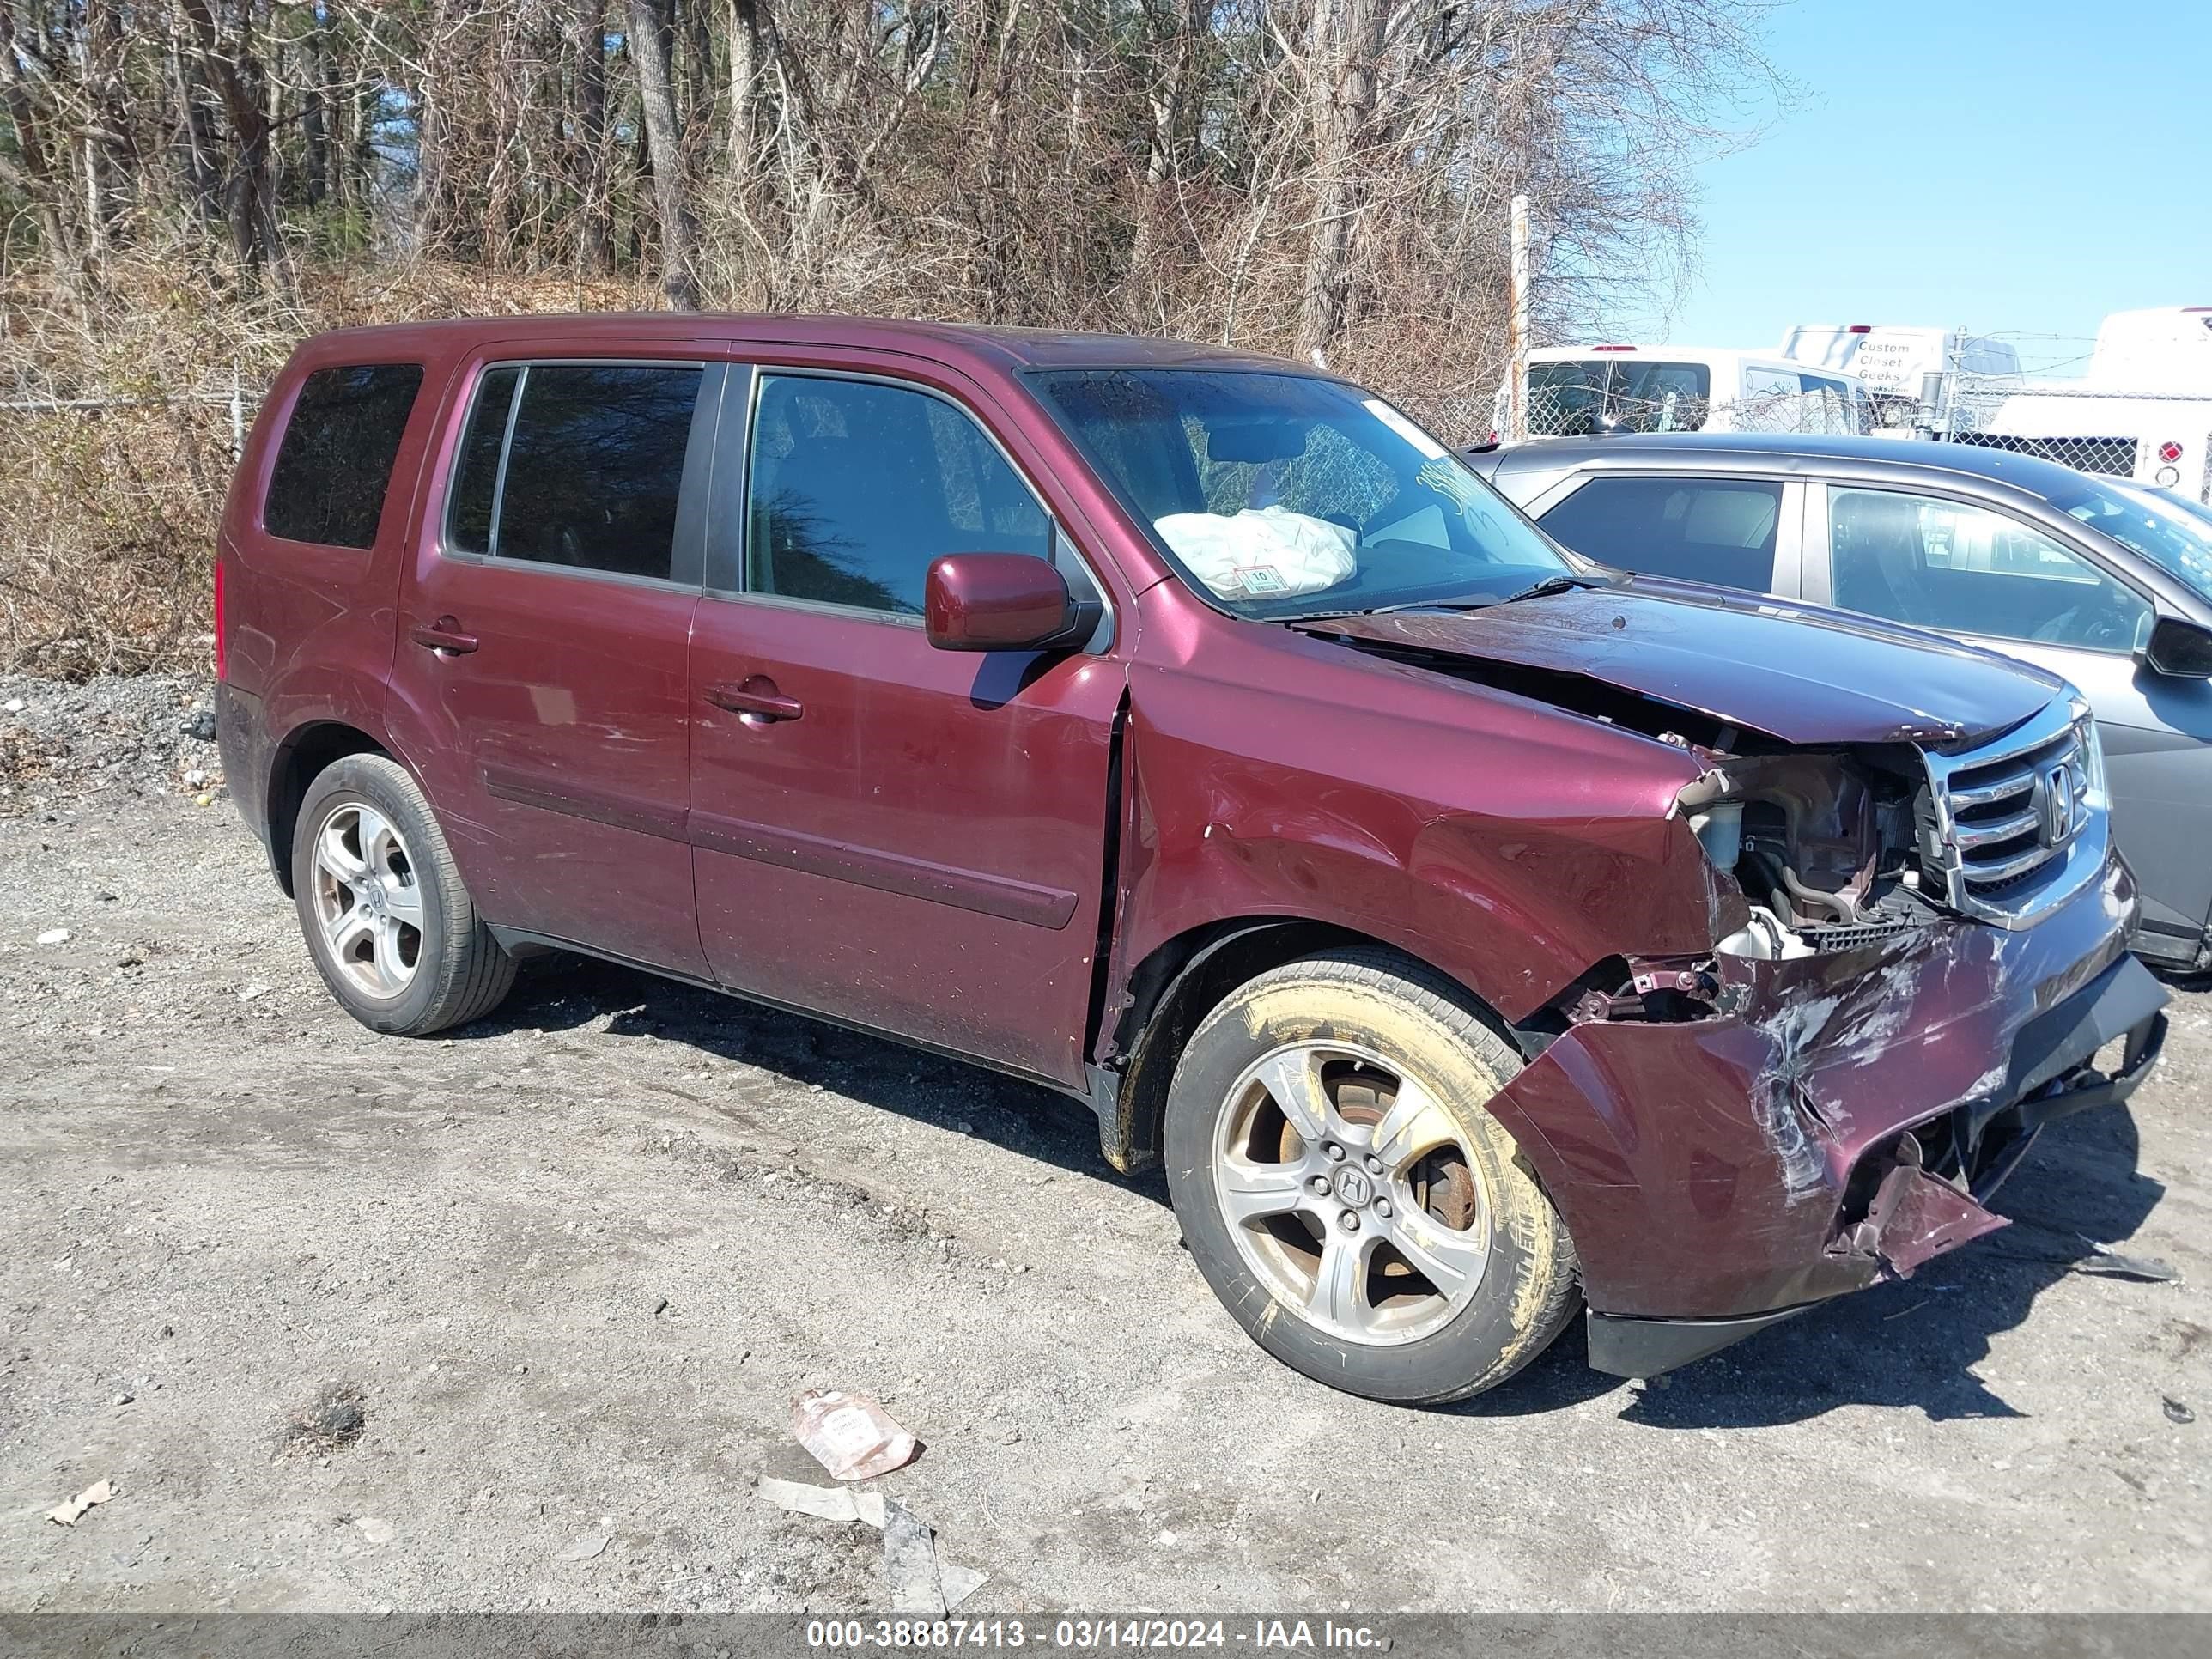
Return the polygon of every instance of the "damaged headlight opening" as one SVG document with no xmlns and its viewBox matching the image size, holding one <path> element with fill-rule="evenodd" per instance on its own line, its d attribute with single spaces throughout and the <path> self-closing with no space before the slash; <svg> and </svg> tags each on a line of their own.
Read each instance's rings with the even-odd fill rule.
<svg viewBox="0 0 2212 1659">
<path fill-rule="evenodd" d="M 1708 753 L 1713 767 L 1680 792 L 1676 805 L 1713 867 L 1735 883 L 1751 908 L 1748 922 L 1717 945 L 1723 951 L 1765 960 L 1859 947 L 1950 913 L 2009 927 L 2024 925 L 2075 890 L 2103 864 L 2108 808 L 2101 741 L 2087 706 L 2076 699 L 2057 702 L 2001 738 L 1965 749 L 1897 744 L 1735 756 Z"/>
<path fill-rule="evenodd" d="M 1712 866 L 1735 884 L 1750 908 L 1747 922 L 1717 945 L 1723 953 L 1773 960 L 1857 947 L 1929 922 L 1938 913 L 1926 890 L 1919 830 L 1929 785 L 1921 751 L 1908 744 L 1716 757 L 1717 764 L 1680 792 L 1676 805 Z"/>
</svg>

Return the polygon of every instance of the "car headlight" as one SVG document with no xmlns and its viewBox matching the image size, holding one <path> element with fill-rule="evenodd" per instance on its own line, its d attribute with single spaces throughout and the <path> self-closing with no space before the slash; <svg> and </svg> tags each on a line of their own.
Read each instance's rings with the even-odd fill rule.
<svg viewBox="0 0 2212 1659">
<path fill-rule="evenodd" d="M 2101 811 L 2108 809 L 2105 760 L 2099 726 L 2089 705 L 2077 696 L 2069 702 L 2075 719 L 2085 777 L 2084 804 Z"/>
</svg>

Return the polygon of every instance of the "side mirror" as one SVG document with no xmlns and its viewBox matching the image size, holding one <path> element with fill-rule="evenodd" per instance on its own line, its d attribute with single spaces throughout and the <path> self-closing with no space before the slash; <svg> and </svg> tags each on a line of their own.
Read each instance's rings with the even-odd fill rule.
<svg viewBox="0 0 2212 1659">
<path fill-rule="evenodd" d="M 2160 616 L 2154 621 L 2148 641 L 2137 654 L 2137 660 L 2158 675 L 2175 678 L 2212 679 L 2212 629 L 2179 617 Z"/>
<path fill-rule="evenodd" d="M 1036 650 L 1078 642 L 1088 631 L 1084 613 L 1097 608 L 1077 605 L 1061 573 L 1048 560 L 1034 555 L 986 552 L 950 555 L 933 560 L 927 574 L 925 601 L 926 635 L 930 644 L 938 649 L 975 652 Z"/>
</svg>

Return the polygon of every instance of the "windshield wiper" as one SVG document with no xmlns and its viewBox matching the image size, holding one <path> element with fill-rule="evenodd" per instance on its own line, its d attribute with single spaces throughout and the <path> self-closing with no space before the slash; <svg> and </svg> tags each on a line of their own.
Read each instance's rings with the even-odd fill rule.
<svg viewBox="0 0 2212 1659">
<path fill-rule="evenodd" d="M 1575 590 L 1609 586 L 1605 579 L 1561 574 L 1547 577 L 1529 586 L 1498 599 L 1447 599 L 1401 602 L 1357 611 L 1314 614 L 1283 619 L 1292 623 L 1335 619 L 1352 616 L 1373 617 L 1419 611 L 1471 611 Z"/>
<path fill-rule="evenodd" d="M 1499 604 L 1510 604 L 1522 600 L 1553 595 L 1581 588 L 1593 588 L 1612 585 L 1607 581 L 1601 579 L 1566 574 L 1556 574 L 1543 579 L 1496 602 Z"/>
</svg>

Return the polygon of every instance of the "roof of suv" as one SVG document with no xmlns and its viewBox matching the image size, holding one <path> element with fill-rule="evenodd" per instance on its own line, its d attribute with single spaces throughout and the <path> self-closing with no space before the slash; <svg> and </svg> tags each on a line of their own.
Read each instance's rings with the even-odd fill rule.
<svg viewBox="0 0 2212 1659">
<path fill-rule="evenodd" d="M 1823 463 L 1848 462 L 1855 473 L 1876 469 L 1902 477 L 1937 471 L 2004 484 L 2046 498 L 2072 493 L 2082 478 L 2075 470 L 2033 455 L 1976 444 L 1864 436 L 1820 436 L 1747 433 L 1633 434 L 1597 438 L 1541 439 L 1468 456 L 1484 472 L 1571 471 L 1593 461 L 1633 465 L 1648 463 L 1717 469 L 1751 465 L 1784 472 L 1819 471 Z"/>
<path fill-rule="evenodd" d="M 601 340 L 609 344 L 725 337 L 735 341 L 853 347 L 947 359 L 988 360 L 1000 368 L 1119 367 L 1267 369 L 1310 375 L 1321 373 L 1305 365 L 1253 352 L 1165 338 L 884 319 L 786 314 L 645 312 L 512 315 L 368 325 L 319 337 L 324 342 L 380 351 L 463 350 L 484 343 L 527 342 L 535 337 Z"/>
</svg>

